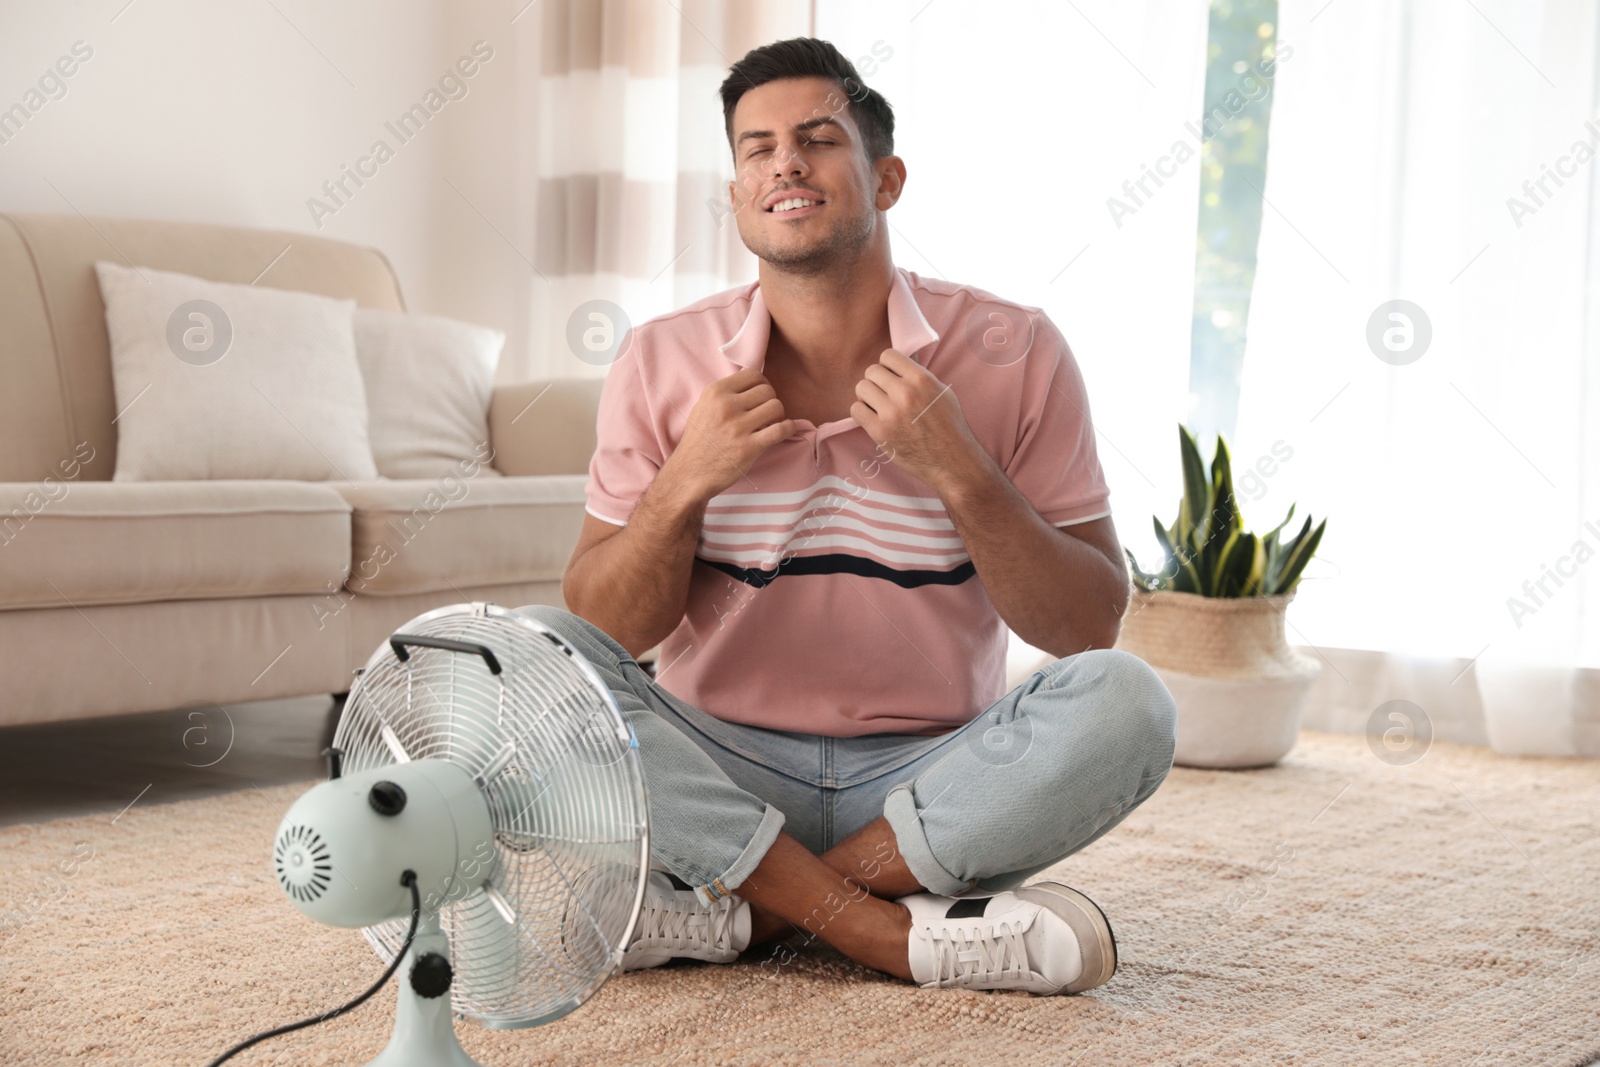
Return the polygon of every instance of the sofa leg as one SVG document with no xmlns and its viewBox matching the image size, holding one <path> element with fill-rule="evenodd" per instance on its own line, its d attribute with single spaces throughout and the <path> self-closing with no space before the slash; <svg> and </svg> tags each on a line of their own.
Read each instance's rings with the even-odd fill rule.
<svg viewBox="0 0 1600 1067">
<path fill-rule="evenodd" d="M 337 726 L 349 695 L 347 690 L 346 692 L 333 694 L 331 704 L 325 717 L 318 747 L 318 752 L 332 745 Z"/>
</svg>

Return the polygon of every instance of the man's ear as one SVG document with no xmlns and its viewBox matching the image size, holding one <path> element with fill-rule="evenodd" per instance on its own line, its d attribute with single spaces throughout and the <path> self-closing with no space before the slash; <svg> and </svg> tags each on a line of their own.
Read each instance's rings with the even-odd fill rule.
<svg viewBox="0 0 1600 1067">
<path fill-rule="evenodd" d="M 878 210 L 885 211 L 894 206 L 903 192 L 907 171 L 903 161 L 899 156 L 890 155 L 874 165 L 878 175 L 878 185 L 875 205 Z"/>
</svg>

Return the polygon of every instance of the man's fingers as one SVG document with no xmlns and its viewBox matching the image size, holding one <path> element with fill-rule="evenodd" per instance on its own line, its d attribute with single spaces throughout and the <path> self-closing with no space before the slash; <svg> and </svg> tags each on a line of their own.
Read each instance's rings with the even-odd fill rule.
<svg viewBox="0 0 1600 1067">
<path fill-rule="evenodd" d="M 880 363 L 870 365 L 865 369 L 862 380 L 881 384 L 895 380 L 902 377 L 895 369 Z"/>
<path fill-rule="evenodd" d="M 795 431 L 795 425 L 792 419 L 785 418 L 780 421 L 765 427 L 753 434 L 751 439 L 764 449 L 791 437 Z"/>
<path fill-rule="evenodd" d="M 890 348 L 884 350 L 879 356 L 879 365 L 894 370 L 916 364 L 913 359 L 896 349 Z"/>
<path fill-rule="evenodd" d="M 706 386 L 702 392 L 702 398 L 722 393 L 735 395 L 764 379 L 760 372 L 751 367 L 742 367 L 730 375 L 713 381 Z"/>
<path fill-rule="evenodd" d="M 775 421 L 783 418 L 783 407 L 780 401 L 774 397 L 758 405 L 747 413 L 748 421 L 757 428 L 761 428 Z"/>
<path fill-rule="evenodd" d="M 765 381 L 764 376 L 761 371 L 753 367 L 742 367 L 719 381 L 737 387 L 741 389 L 757 381 Z"/>
<path fill-rule="evenodd" d="M 747 410 L 752 410 L 771 400 L 776 398 L 776 391 L 770 383 L 762 381 L 737 394 L 737 398 Z"/>
<path fill-rule="evenodd" d="M 888 392 L 877 382 L 864 379 L 858 383 L 855 391 L 858 398 L 876 410 L 880 410 L 888 399 Z"/>
</svg>

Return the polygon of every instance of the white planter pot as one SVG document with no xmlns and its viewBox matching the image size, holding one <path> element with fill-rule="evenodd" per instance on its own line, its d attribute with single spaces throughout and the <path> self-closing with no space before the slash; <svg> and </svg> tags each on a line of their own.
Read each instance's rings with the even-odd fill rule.
<svg viewBox="0 0 1600 1067">
<path fill-rule="evenodd" d="M 1289 648 L 1284 634 L 1284 611 L 1295 594 L 1266 598 L 1211 598 L 1170 591 L 1148 592 L 1136 587 L 1116 646 L 1149 662 L 1172 694 L 1179 712 L 1175 764 L 1194 767 L 1240 769 L 1273 765 L 1293 748 L 1311 686 L 1320 674 L 1321 664 Z"/>
<path fill-rule="evenodd" d="M 1315 662 L 1304 675 L 1278 678 L 1248 679 L 1209 678 L 1153 667 L 1173 696 L 1179 710 L 1175 762 L 1183 766 L 1225 769 L 1240 769 L 1273 765 L 1286 755 L 1296 742 L 1309 691 L 1321 670 Z"/>
</svg>

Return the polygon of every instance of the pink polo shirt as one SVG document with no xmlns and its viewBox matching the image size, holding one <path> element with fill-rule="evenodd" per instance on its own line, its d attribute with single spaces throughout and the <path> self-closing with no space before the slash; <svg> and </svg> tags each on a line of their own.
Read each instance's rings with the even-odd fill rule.
<svg viewBox="0 0 1600 1067">
<path fill-rule="evenodd" d="M 818 426 L 796 419 L 796 434 L 764 452 L 745 477 L 709 502 L 694 563 L 686 615 L 661 645 L 657 681 L 675 696 L 721 719 L 782 731 L 835 736 L 942 733 L 967 723 L 1003 695 L 1007 633 L 938 495 L 923 482 L 882 458 L 867 430 L 850 418 Z M 892 345 L 950 386 L 976 439 L 1047 522 L 1060 527 L 1111 514 L 1082 377 L 1067 343 L 1042 310 L 897 268 L 887 305 Z M 763 367 L 771 323 L 758 282 L 722 292 L 634 327 L 603 387 L 587 490 L 587 511 L 601 520 L 623 525 L 685 430 L 687 417 L 706 385 L 744 366 Z"/>
</svg>

